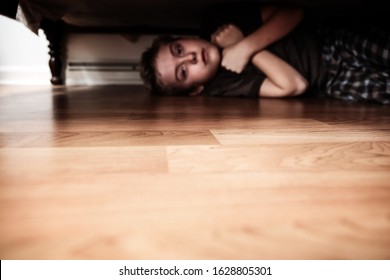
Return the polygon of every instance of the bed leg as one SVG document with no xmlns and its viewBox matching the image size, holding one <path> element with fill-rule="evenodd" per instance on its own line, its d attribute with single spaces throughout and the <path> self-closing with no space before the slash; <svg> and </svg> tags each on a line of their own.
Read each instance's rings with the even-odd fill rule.
<svg viewBox="0 0 390 280">
<path fill-rule="evenodd" d="M 50 80 L 53 85 L 64 85 L 65 83 L 63 57 L 64 59 L 63 51 L 63 47 L 65 35 L 64 24 L 59 21 L 55 22 L 44 19 L 41 24 L 41 27 L 43 30 L 49 43 L 48 48 L 49 46 L 49 53 L 50 57 L 49 61 L 49 65 L 52 76 L 51 80 Z"/>
</svg>

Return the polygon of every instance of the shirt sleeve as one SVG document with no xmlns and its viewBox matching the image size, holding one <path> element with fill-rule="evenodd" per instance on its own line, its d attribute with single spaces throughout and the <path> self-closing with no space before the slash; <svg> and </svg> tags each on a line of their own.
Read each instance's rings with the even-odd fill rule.
<svg viewBox="0 0 390 280">
<path fill-rule="evenodd" d="M 237 74 L 233 72 L 221 68 L 217 75 L 210 83 L 206 85 L 204 91 L 204 95 L 211 96 L 217 96 L 249 98 L 255 98 L 259 97 L 259 90 L 266 77 L 262 72 L 254 71 L 254 67 L 247 67 L 241 74 Z"/>
</svg>

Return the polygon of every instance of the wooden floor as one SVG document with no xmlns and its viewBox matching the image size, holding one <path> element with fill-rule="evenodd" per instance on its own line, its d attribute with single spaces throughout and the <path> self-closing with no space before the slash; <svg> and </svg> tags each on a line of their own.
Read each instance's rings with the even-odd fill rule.
<svg viewBox="0 0 390 280">
<path fill-rule="evenodd" d="M 134 86 L 78 87 L 1 87 L 0 92 L 0 259 L 390 259 L 390 106 L 355 104 L 325 99 L 255 100 L 192 97 L 149 97 L 142 88 Z"/>
</svg>

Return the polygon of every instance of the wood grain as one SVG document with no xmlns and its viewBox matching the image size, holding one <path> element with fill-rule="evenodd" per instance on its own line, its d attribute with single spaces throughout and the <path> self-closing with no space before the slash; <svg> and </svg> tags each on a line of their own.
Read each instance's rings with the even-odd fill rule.
<svg viewBox="0 0 390 280">
<path fill-rule="evenodd" d="M 268 99 L 256 100 L 195 97 L 150 97 L 142 88 L 135 86 L 74 87 L 25 87 L 7 86 L 0 89 L 0 259 L 390 259 L 390 107 L 372 104 L 347 103 L 335 100 L 309 98 L 278 100 Z"/>
</svg>

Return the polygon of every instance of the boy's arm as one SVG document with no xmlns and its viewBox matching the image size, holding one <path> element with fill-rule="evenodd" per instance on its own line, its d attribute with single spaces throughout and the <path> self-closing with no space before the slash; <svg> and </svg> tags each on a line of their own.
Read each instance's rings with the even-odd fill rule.
<svg viewBox="0 0 390 280">
<path fill-rule="evenodd" d="M 301 94 L 306 91 L 308 84 L 307 80 L 294 68 L 289 64 L 267 50 L 263 50 L 254 55 L 251 62 L 267 76 L 260 87 L 259 92 L 259 96 L 264 97 L 281 97 L 296 96 Z"/>
<path fill-rule="evenodd" d="M 242 71 L 253 55 L 266 48 L 266 47 L 282 38 L 292 31 L 299 24 L 303 18 L 303 10 L 295 7 L 282 7 L 267 5 L 261 7 L 261 15 L 263 22 L 262 26 L 252 33 L 237 43 L 229 46 L 224 49 L 222 62 L 222 66 L 231 71 L 238 73 L 242 72 Z"/>
</svg>

